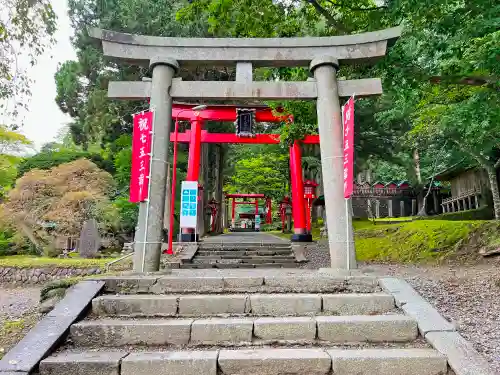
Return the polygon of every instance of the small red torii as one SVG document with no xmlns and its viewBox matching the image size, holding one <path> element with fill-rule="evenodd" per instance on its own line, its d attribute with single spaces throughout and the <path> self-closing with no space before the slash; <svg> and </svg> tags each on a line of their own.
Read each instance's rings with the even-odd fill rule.
<svg viewBox="0 0 500 375">
<path fill-rule="evenodd" d="M 225 194 L 226 199 L 232 199 L 231 221 L 231 225 L 234 229 L 235 225 L 236 205 L 247 204 L 255 204 L 255 215 L 259 215 L 259 199 L 265 199 L 266 211 L 266 224 L 272 224 L 272 202 L 270 197 L 267 197 L 263 194 L 247 193 L 237 193 L 235 194 Z M 252 198 L 256 200 L 250 201 L 247 200 L 239 202 L 235 200 L 239 198 L 247 199 Z"/>
</svg>

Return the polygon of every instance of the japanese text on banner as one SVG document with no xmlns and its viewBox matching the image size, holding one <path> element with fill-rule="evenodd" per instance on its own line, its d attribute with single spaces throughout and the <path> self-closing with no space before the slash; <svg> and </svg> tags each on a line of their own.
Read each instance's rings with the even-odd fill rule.
<svg viewBox="0 0 500 375">
<path fill-rule="evenodd" d="M 354 168 L 354 97 L 351 97 L 343 108 L 343 156 L 344 154 L 343 163 L 344 198 L 350 198 L 353 192 Z"/>
<path fill-rule="evenodd" d="M 130 202 L 140 202 L 148 199 L 149 187 L 150 167 L 152 138 L 153 112 L 149 111 L 147 112 L 138 113 L 133 116 L 132 157 L 130 191 Z"/>
</svg>

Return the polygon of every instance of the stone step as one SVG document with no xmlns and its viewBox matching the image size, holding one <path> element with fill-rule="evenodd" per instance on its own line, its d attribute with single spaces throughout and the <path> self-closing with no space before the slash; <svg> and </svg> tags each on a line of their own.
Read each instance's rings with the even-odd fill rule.
<svg viewBox="0 0 500 375">
<path fill-rule="evenodd" d="M 349 276 L 331 275 L 324 273 L 292 274 L 274 275 L 264 271 L 250 270 L 239 270 L 235 274 L 215 272 L 193 276 L 182 274 L 174 274 L 163 276 L 133 276 L 104 276 L 96 278 L 105 281 L 105 292 L 123 294 L 151 293 L 155 294 L 178 293 L 184 294 L 193 292 L 198 293 L 245 292 L 280 293 L 336 293 L 349 292 L 368 293 L 377 292 L 381 290 L 376 277 L 370 276 Z"/>
<path fill-rule="evenodd" d="M 290 249 L 286 249 L 282 250 L 267 250 L 239 251 L 235 250 L 223 251 L 200 250 L 195 254 L 198 256 L 220 256 L 223 258 L 230 258 L 246 256 L 267 256 L 282 255 L 286 255 L 293 254 L 293 251 Z"/>
<path fill-rule="evenodd" d="M 70 374 L 85 375 L 105 374 L 110 375 L 169 375 L 173 374 L 186 375 L 269 375 L 285 374 L 290 375 L 334 375 L 442 375 L 448 372 L 446 357 L 431 349 L 338 349 L 324 350 L 320 348 L 265 348 L 256 349 L 176 351 L 146 352 L 113 351 L 81 352 L 63 352 L 43 360 L 39 367 L 40 375 L 66 375 Z"/>
<path fill-rule="evenodd" d="M 71 339 L 76 345 L 91 346 L 117 347 L 131 345 L 260 345 L 267 342 L 276 342 L 283 345 L 298 342 L 312 343 L 317 342 L 324 342 L 344 344 L 348 343 L 383 342 L 408 342 L 416 339 L 418 334 L 417 323 L 413 318 L 402 315 L 357 315 L 353 316 L 281 317 L 250 317 L 228 318 L 188 319 L 143 319 L 131 320 L 109 319 L 83 321 L 72 325 L 70 329 Z"/>
<path fill-rule="evenodd" d="M 371 315 L 387 313 L 395 309 L 394 296 L 383 293 L 375 293 L 361 294 L 353 293 L 351 294 L 234 294 L 216 295 L 212 294 L 190 295 L 105 295 L 95 298 L 92 302 L 92 313 L 98 316 L 162 317 L 179 316 L 257 315 L 262 316 L 292 316 L 308 314 L 361 315 Z"/>
<path fill-rule="evenodd" d="M 292 251 L 291 246 L 271 247 L 251 246 L 229 247 L 223 247 L 217 246 L 219 247 L 199 247 L 197 251 L 208 252 L 247 252 L 251 253 L 260 252 L 273 252 L 271 253 L 280 252 L 287 252 Z"/>
<path fill-rule="evenodd" d="M 243 269 L 260 268 L 297 268 L 301 265 L 293 261 L 284 262 L 264 263 L 259 263 L 258 261 L 254 263 L 240 263 L 236 262 L 230 263 L 219 263 L 215 262 L 211 263 L 201 262 L 199 263 L 197 262 L 182 264 L 178 268 L 185 269 L 238 269 L 245 268 Z"/>
<path fill-rule="evenodd" d="M 291 243 L 286 241 L 278 242 L 249 242 L 244 241 L 240 242 L 203 242 L 199 243 L 200 248 L 218 248 L 222 247 L 227 248 L 239 248 L 243 247 L 258 248 L 278 248 L 291 247 Z"/>
<path fill-rule="evenodd" d="M 247 255 L 230 257 L 225 257 L 218 255 L 196 255 L 193 259 L 200 260 L 204 260 L 208 261 L 213 260 L 240 260 L 244 261 L 261 260 L 273 261 L 280 260 L 294 260 L 295 258 L 293 254 L 289 254 L 287 255 L 255 255 L 251 256 Z"/>
<path fill-rule="evenodd" d="M 194 261 L 189 264 L 196 265 L 214 265 L 216 269 L 221 264 L 223 269 L 225 265 L 233 265 L 244 266 L 249 265 L 274 264 L 278 269 L 282 265 L 288 265 L 296 263 L 295 259 L 281 260 L 271 261 L 273 260 L 261 260 L 257 259 L 253 260 L 240 260 L 236 259 L 232 260 L 204 260 L 194 259 Z"/>
</svg>

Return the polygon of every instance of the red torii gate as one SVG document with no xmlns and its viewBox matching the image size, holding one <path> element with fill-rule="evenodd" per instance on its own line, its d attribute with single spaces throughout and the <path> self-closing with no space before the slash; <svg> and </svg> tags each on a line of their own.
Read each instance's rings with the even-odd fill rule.
<svg viewBox="0 0 500 375">
<path fill-rule="evenodd" d="M 263 194 L 241 193 L 235 194 L 225 194 L 226 199 L 232 199 L 231 221 L 231 225 L 234 229 L 235 223 L 236 205 L 247 204 L 255 204 L 255 215 L 259 215 L 259 199 L 265 199 L 266 209 L 267 207 L 266 220 L 266 224 L 272 224 L 272 216 L 271 199 Z M 235 200 L 239 198 L 247 199 L 249 198 L 253 198 L 256 200 L 252 201 L 245 200 L 241 202 Z"/>
<path fill-rule="evenodd" d="M 198 181 L 199 175 L 201 151 L 201 143 L 280 144 L 280 139 L 278 134 L 257 134 L 253 137 L 240 137 L 236 134 L 226 133 L 211 133 L 202 129 L 204 121 L 227 121 L 234 122 L 237 117 L 237 108 L 248 108 L 255 109 L 255 122 L 266 122 L 277 123 L 285 121 L 292 122 L 293 116 L 282 116 L 273 114 L 273 109 L 264 106 L 207 105 L 201 110 L 192 110 L 198 105 L 173 103 L 172 117 L 175 121 L 177 130 L 179 120 L 190 121 L 191 129 L 181 133 L 174 132 L 170 134 L 171 142 L 189 143 L 187 181 Z M 309 144 L 319 144 L 319 135 L 308 135 L 303 140 L 294 142 L 290 149 L 290 165 L 292 200 L 292 211 L 294 222 L 294 233 L 291 241 L 306 242 L 312 241 L 312 235 L 307 231 L 306 210 L 304 202 L 304 189 L 302 171 L 302 161 L 300 143 Z M 194 232 L 181 233 L 181 241 L 191 242 L 196 241 Z"/>
</svg>

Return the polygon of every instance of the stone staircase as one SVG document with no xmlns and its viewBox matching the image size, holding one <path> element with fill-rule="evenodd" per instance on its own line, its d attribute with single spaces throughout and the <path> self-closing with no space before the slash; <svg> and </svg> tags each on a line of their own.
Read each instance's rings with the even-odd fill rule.
<svg viewBox="0 0 500 375">
<path fill-rule="evenodd" d="M 302 270 L 173 270 L 170 276 L 119 276 L 107 278 L 104 293 L 93 300 L 91 313 L 84 319 L 71 325 L 69 339 L 54 354 L 40 362 L 40 375 L 171 375 L 428 375 L 449 374 L 446 357 L 434 350 L 420 337 L 416 321 L 396 308 L 393 296 L 382 291 L 376 278 L 365 276 L 336 276 L 326 273 Z"/>
<path fill-rule="evenodd" d="M 283 242 L 281 243 L 222 243 L 201 243 L 198 250 L 195 255 L 191 260 L 180 265 L 180 268 L 193 268 L 198 269 L 217 268 L 221 269 L 234 268 L 295 268 L 299 266 L 296 260 L 290 243 Z"/>
</svg>

